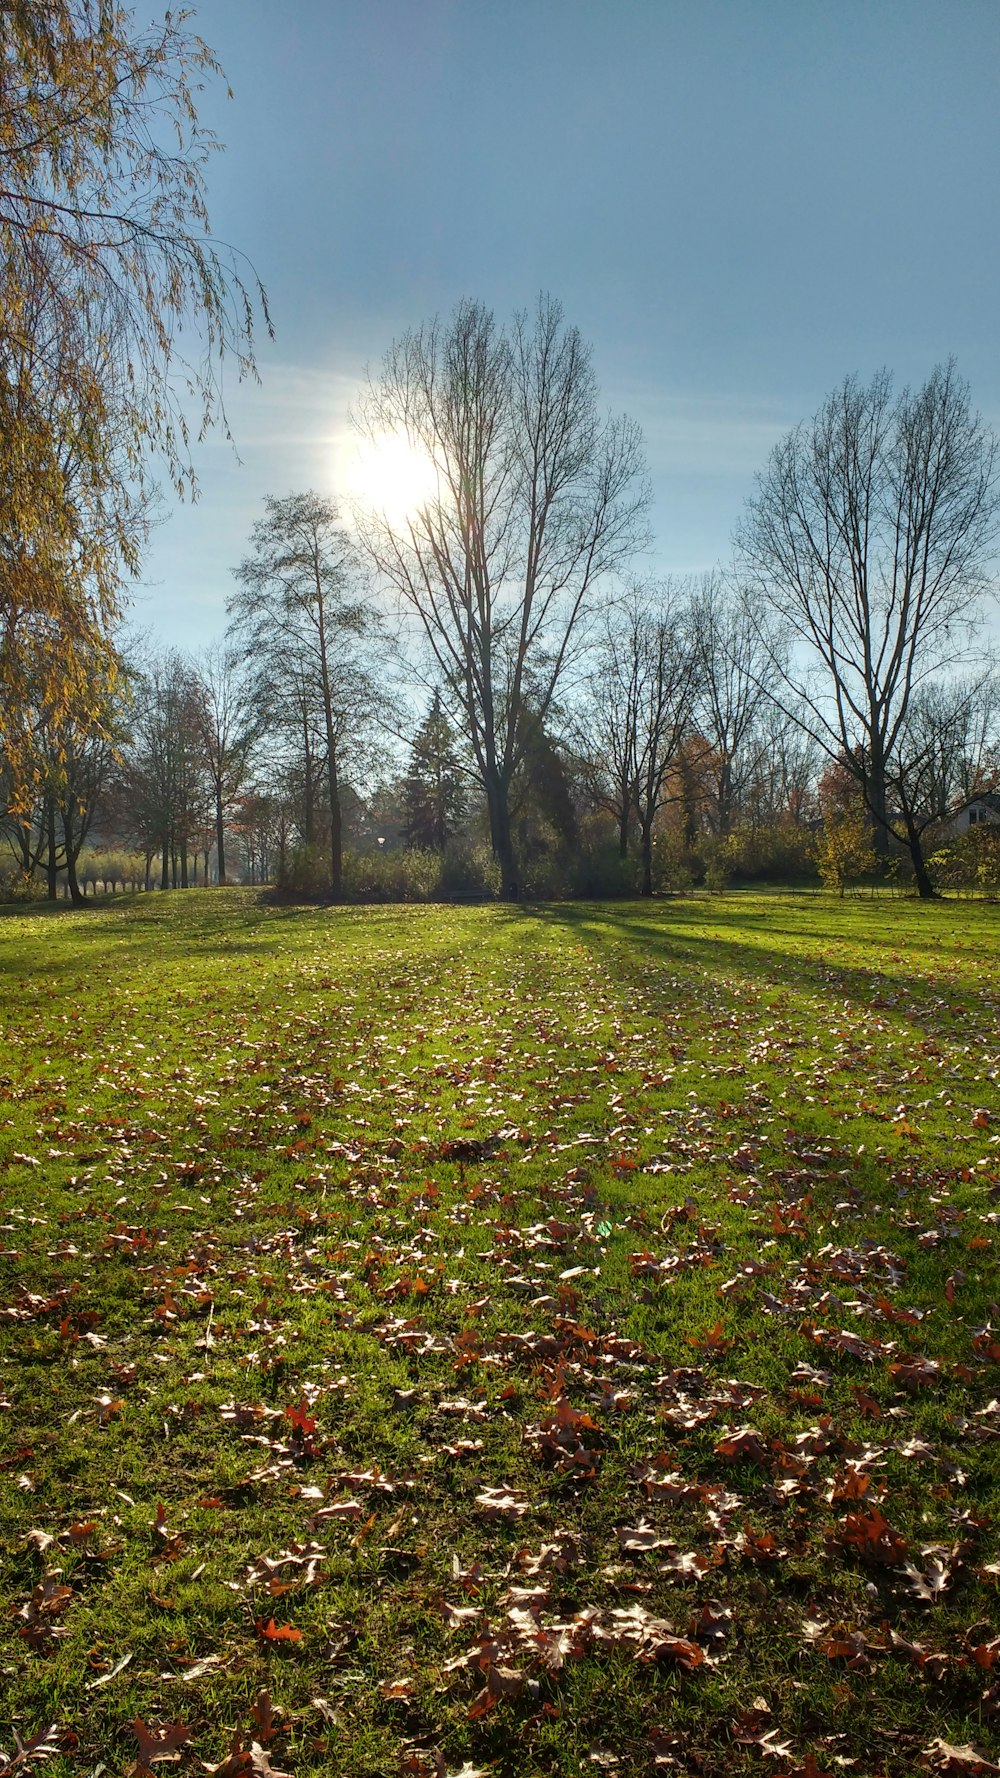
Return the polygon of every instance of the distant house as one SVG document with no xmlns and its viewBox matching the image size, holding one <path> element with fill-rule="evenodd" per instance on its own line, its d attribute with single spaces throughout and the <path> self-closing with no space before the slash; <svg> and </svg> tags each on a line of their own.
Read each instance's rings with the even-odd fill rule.
<svg viewBox="0 0 1000 1778">
<path fill-rule="evenodd" d="M 993 825 L 1000 824 L 1000 794 L 988 792 L 974 799 L 963 809 L 959 812 L 949 824 L 949 831 L 953 834 L 962 834 L 979 825 Z"/>
</svg>

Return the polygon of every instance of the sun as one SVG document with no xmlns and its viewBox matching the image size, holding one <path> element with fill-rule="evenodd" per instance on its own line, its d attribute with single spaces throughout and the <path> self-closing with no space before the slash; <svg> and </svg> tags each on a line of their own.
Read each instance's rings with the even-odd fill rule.
<svg viewBox="0 0 1000 1778">
<path fill-rule="evenodd" d="M 404 524 L 437 494 L 437 477 L 433 461 L 424 450 L 409 439 L 404 431 L 381 433 L 360 443 L 349 473 L 350 492 L 356 501 L 384 518 L 391 524 Z"/>
</svg>

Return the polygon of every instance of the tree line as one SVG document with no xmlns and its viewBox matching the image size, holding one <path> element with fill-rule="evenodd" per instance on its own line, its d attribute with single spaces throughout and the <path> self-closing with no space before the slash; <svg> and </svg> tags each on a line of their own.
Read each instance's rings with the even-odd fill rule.
<svg viewBox="0 0 1000 1778">
<path fill-rule="evenodd" d="M 268 498 L 237 571 L 226 636 L 201 660 L 122 647 L 121 610 L 145 540 L 153 449 L 181 489 L 192 476 L 178 375 L 201 397 L 202 423 L 223 422 L 218 367 L 228 359 L 251 372 L 254 318 L 267 304 L 209 237 L 203 172 L 214 143 L 198 126 L 195 86 L 216 64 L 180 16 L 141 34 L 128 11 L 93 0 L 0 0 L 5 33 L 0 361 L 0 767 L 14 874 L 80 894 L 78 859 L 95 837 L 138 847 L 148 882 L 225 881 L 238 845 L 242 872 L 340 896 L 365 852 L 449 855 L 456 888 L 491 887 L 508 900 L 555 886 L 602 893 L 617 880 L 651 894 L 670 854 L 718 876 L 737 855 L 739 834 L 810 832 L 820 817 L 885 872 L 904 858 L 920 895 L 934 893 L 934 850 L 964 808 L 992 814 L 997 780 L 997 700 L 986 626 L 995 592 L 997 445 L 951 362 L 915 390 L 849 377 L 772 451 L 737 528 L 731 564 L 696 581 L 641 579 L 650 488 L 637 426 L 601 409 L 591 351 L 551 296 L 505 325 L 480 301 L 400 336 L 368 379 L 354 416 L 363 438 L 396 441 L 426 468 L 426 489 L 402 514 L 371 499 L 345 522 L 332 499 L 310 492 Z M 177 358 L 184 320 L 204 351 L 194 364 Z M 179 151 L 164 153 L 149 119 L 174 126 Z M 422 828 L 414 811 L 436 783 L 437 815 Z"/>
<path fill-rule="evenodd" d="M 358 546 L 329 501 L 307 494 L 268 502 L 237 576 L 226 636 L 199 656 L 136 647 L 98 729 L 62 727 L 28 816 L 9 801 L 2 825 L 19 881 L 84 900 L 87 883 L 180 889 L 230 880 L 275 883 L 291 895 L 365 899 L 511 894 L 492 839 L 491 813 L 475 748 L 461 725 L 461 700 L 438 683 L 416 708 L 404 654 L 373 600 Z M 647 894 L 699 881 L 721 888 L 731 876 L 791 882 L 819 874 L 836 886 L 880 866 L 857 761 L 815 737 L 816 705 L 774 695 L 791 663 L 779 653 L 771 613 L 717 572 L 626 588 L 602 603 L 572 679 L 544 718 L 526 699 L 506 808 L 517 893 L 537 896 Z M 929 689 L 915 694 L 907 735 L 938 735 L 939 771 L 905 780 L 922 870 L 954 873 L 955 856 L 924 848 L 990 780 L 992 703 L 955 679 L 948 695 Z M 997 859 L 979 844 L 967 862 L 996 875 Z M 889 790 L 887 820 L 900 809 Z"/>
</svg>

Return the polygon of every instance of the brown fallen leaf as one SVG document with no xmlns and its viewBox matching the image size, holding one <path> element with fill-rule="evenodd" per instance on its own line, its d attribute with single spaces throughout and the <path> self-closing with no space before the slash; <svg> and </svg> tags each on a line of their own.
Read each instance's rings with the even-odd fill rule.
<svg viewBox="0 0 1000 1778">
<path fill-rule="evenodd" d="M 753 1427 L 743 1427 L 725 1435 L 715 1446 L 715 1454 L 727 1462 L 747 1461 L 762 1464 L 767 1461 L 767 1448 L 759 1433 Z"/>
<path fill-rule="evenodd" d="M 347 1517 L 360 1518 L 364 1516 L 364 1508 L 361 1502 L 353 1499 L 349 1499 L 330 1504 L 319 1509 L 309 1523 L 314 1526 L 338 1517 Z"/>
<path fill-rule="evenodd" d="M 792 1744 L 781 1739 L 778 1729 L 765 1727 L 770 1717 L 770 1709 L 763 1707 L 763 1700 L 758 1700 L 754 1708 L 741 1714 L 733 1723 L 733 1739 L 737 1744 L 755 1748 L 771 1757 L 780 1758 L 792 1757 L 793 1751 Z"/>
<path fill-rule="evenodd" d="M 212 1778 L 249 1778 L 252 1771 L 250 1763 L 250 1752 L 244 1746 L 241 1734 L 237 1731 L 233 1738 L 229 1754 L 219 1763 L 201 1762 L 202 1770 Z"/>
<path fill-rule="evenodd" d="M 59 1752 L 58 1739 L 58 1724 L 54 1723 L 39 1731 L 27 1742 L 22 1741 L 17 1729 L 13 1729 L 15 1751 L 13 1757 L 0 1750 L 0 1754 L 2 1778 L 8 1778 L 20 1767 L 26 1765 L 29 1761 L 46 1759 L 54 1756 Z"/>
<path fill-rule="evenodd" d="M 686 1342 L 696 1350 L 716 1350 L 724 1353 L 732 1347 L 733 1340 L 725 1335 L 721 1319 L 712 1328 L 690 1335 L 686 1336 Z"/>
<path fill-rule="evenodd" d="M 732 1621 L 732 1613 L 716 1599 L 704 1601 L 696 1615 L 692 1615 L 689 1626 L 689 1634 L 698 1641 L 715 1644 L 724 1640 Z"/>
<path fill-rule="evenodd" d="M 1000 1772 L 1000 1766 L 991 1762 L 987 1756 L 969 1744 L 953 1745 L 938 1737 L 921 1753 L 922 1764 L 939 1773 L 955 1775 L 955 1778 L 972 1778 L 978 1774 L 995 1774 Z"/>
<path fill-rule="evenodd" d="M 160 1675 L 161 1680 L 190 1683 L 219 1668 L 225 1664 L 223 1658 L 218 1655 L 209 1655 L 199 1660 L 189 1667 L 180 1672 L 162 1671 Z"/>
<path fill-rule="evenodd" d="M 147 1767 L 159 1762 L 177 1762 L 180 1758 L 180 1749 L 192 1739 L 190 1728 L 179 1719 L 158 1728 L 148 1726 L 141 1717 L 136 1717 L 132 1725 L 138 1744 L 137 1768 Z"/>
<path fill-rule="evenodd" d="M 641 1661 L 658 1662 L 662 1660 L 672 1660 L 684 1671 L 690 1671 L 704 1664 L 707 1658 L 704 1649 L 688 1639 L 652 1629 L 637 1652 L 637 1658 Z"/>
<path fill-rule="evenodd" d="M 939 1681 L 951 1664 L 951 1658 L 942 1652 L 928 1649 L 918 1643 L 910 1641 L 891 1628 L 889 1633 L 890 1645 L 893 1652 L 914 1662 L 926 1676 L 933 1681 Z"/>
<path fill-rule="evenodd" d="M 905 1540 L 889 1523 L 876 1506 L 870 1514 L 860 1513 L 848 1514 L 839 1533 L 832 1533 L 830 1539 L 854 1550 L 865 1562 L 894 1566 L 901 1564 L 908 1554 L 908 1546 Z"/>
<path fill-rule="evenodd" d="M 662 1537 L 651 1527 L 643 1523 L 636 1527 L 616 1526 L 616 1536 L 623 1551 L 640 1552 L 673 1548 L 673 1539 Z"/>
<path fill-rule="evenodd" d="M 475 1502 L 484 1516 L 491 1518 L 516 1518 L 521 1516 L 528 1510 L 529 1502 L 510 1491 L 500 1488 L 488 1488 L 475 1497 Z"/>
<path fill-rule="evenodd" d="M 268 1754 L 258 1741 L 252 1741 L 250 1752 L 251 1759 L 250 1770 L 254 1778 L 292 1778 L 291 1774 L 280 1771 L 272 1765 Z"/>
<path fill-rule="evenodd" d="M 916 1355 L 906 1360 L 895 1362 L 889 1366 L 889 1374 L 902 1386 L 911 1390 L 928 1386 L 939 1380 L 942 1373 L 942 1367 L 938 1362 Z"/>
<path fill-rule="evenodd" d="M 264 1688 L 259 1691 L 251 1712 L 260 1742 L 266 1744 L 272 1740 L 282 1725 L 283 1712 L 273 1705 L 268 1690 Z"/>
<path fill-rule="evenodd" d="M 409 1677 L 405 1677 L 394 1680 L 382 1682 L 378 1688 L 382 1697 L 388 1700 L 402 1700 L 414 1696 L 416 1690 L 415 1681 Z"/>
<path fill-rule="evenodd" d="M 291 1774 L 280 1772 L 271 1765 L 269 1755 L 259 1741 L 254 1741 L 246 1748 L 238 1731 L 233 1739 L 230 1751 L 224 1760 L 216 1764 L 201 1762 L 203 1771 L 213 1778 L 292 1778 Z"/>
</svg>

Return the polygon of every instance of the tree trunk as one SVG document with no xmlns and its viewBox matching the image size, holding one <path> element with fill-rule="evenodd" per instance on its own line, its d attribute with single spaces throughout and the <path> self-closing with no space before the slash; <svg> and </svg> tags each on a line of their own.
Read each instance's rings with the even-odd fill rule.
<svg viewBox="0 0 1000 1778">
<path fill-rule="evenodd" d="M 492 849 L 501 873 L 501 894 L 503 901 L 517 902 L 521 893 L 506 788 L 497 774 L 487 786 L 487 798 L 490 821 Z"/>
<path fill-rule="evenodd" d="M 21 870 L 25 877 L 29 877 L 33 875 L 35 860 L 32 855 L 30 828 L 26 825 L 18 825 L 15 836 L 17 848 L 20 855 Z"/>
<path fill-rule="evenodd" d="M 640 893 L 645 897 L 651 897 L 653 892 L 652 879 L 652 822 L 648 824 L 642 823 L 640 828 L 641 850 L 642 876 Z"/>
<path fill-rule="evenodd" d="M 81 890 L 77 875 L 77 862 L 83 843 L 83 830 L 76 831 L 72 800 L 68 797 L 62 810 L 63 842 L 68 895 L 74 905 L 81 905 L 86 899 L 85 888 Z M 102 878 L 102 886 L 107 893 L 107 882 Z M 96 877 L 92 891 L 96 898 Z"/>
<path fill-rule="evenodd" d="M 919 899 L 936 899 L 936 893 L 925 863 L 920 834 L 911 819 L 906 818 L 907 841 Z"/>
<path fill-rule="evenodd" d="M 66 862 L 67 882 L 70 899 L 74 905 L 82 905 L 85 900 L 85 893 L 81 888 L 77 878 L 76 869 L 77 853 L 67 844 Z M 96 881 L 94 887 L 94 893 L 96 897 Z"/>
<path fill-rule="evenodd" d="M 226 872 L 224 838 L 224 812 L 221 785 L 216 785 L 216 827 L 217 877 L 219 886 L 224 885 Z"/>
<path fill-rule="evenodd" d="M 624 861 L 628 854 L 629 820 L 630 810 L 628 802 L 624 801 L 619 817 L 618 850 L 620 859 Z"/>
<path fill-rule="evenodd" d="M 335 752 L 331 746 L 328 752 L 328 780 L 330 816 L 331 891 L 335 899 L 340 899 L 342 892 L 342 833 L 343 823 Z"/>
<path fill-rule="evenodd" d="M 885 772 L 885 763 L 880 745 L 872 740 L 869 772 L 863 786 L 872 822 L 872 839 L 877 858 L 884 865 L 890 855 L 889 830 L 887 814 L 887 790 Z"/>
<path fill-rule="evenodd" d="M 50 794 L 46 799 L 45 809 L 47 844 L 47 899 L 53 902 L 57 900 L 57 852 L 54 798 Z"/>
<path fill-rule="evenodd" d="M 313 771 L 308 717 L 304 716 L 303 724 L 304 805 L 303 810 L 302 839 L 305 846 L 312 846 L 315 842 L 315 817 Z"/>
<path fill-rule="evenodd" d="M 162 850 L 162 863 L 160 887 L 161 891 L 166 891 L 169 886 L 170 851 L 168 841 L 164 839 Z"/>
<path fill-rule="evenodd" d="M 720 838 L 727 838 L 731 829 L 732 815 L 732 761 L 727 757 L 723 759 L 718 782 L 718 830 Z"/>
</svg>

